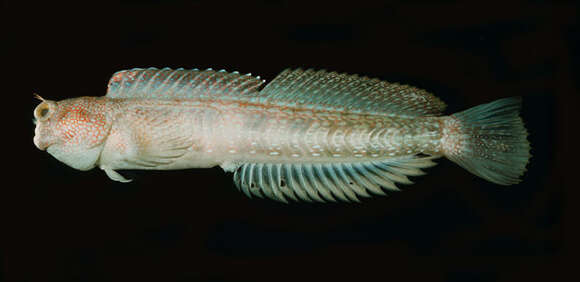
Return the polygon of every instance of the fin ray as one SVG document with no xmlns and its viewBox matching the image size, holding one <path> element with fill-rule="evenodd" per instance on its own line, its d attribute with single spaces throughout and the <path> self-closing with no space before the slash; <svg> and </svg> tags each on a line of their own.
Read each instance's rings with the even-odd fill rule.
<svg viewBox="0 0 580 282">
<path fill-rule="evenodd" d="M 292 189 L 297 197 L 304 201 L 311 202 L 313 201 L 308 197 L 308 195 L 303 189 L 303 188 L 296 184 L 296 181 L 293 174 L 294 170 L 291 166 L 283 166 L 282 169 L 283 169 L 285 173 L 286 185 L 291 189 Z"/>
<path fill-rule="evenodd" d="M 315 167 L 318 173 L 319 177 L 319 178 L 326 188 L 330 191 L 333 196 L 333 198 L 338 198 L 343 201 L 348 201 L 346 197 L 342 191 L 334 185 L 333 181 L 327 176 L 329 176 L 327 172 L 328 168 L 328 166 L 324 166 L 320 164 L 316 164 Z"/>
<path fill-rule="evenodd" d="M 118 71 L 110 78 L 106 96 L 112 98 L 169 99 L 206 98 L 221 98 L 226 99 L 230 98 L 260 96 L 258 89 L 265 81 L 249 75 L 243 75 L 236 72 L 215 71 L 211 69 L 201 71 L 197 69 L 187 70 L 180 68 L 175 70 L 168 68 L 159 69 L 155 68 L 134 68 L 134 69 Z"/>
<path fill-rule="evenodd" d="M 528 133 L 519 114 L 521 106 L 521 97 L 512 97 L 498 100 L 469 109 L 452 115 L 445 120 L 445 132 L 458 131 L 458 134 L 445 134 L 442 139 L 444 153 L 446 157 L 472 173 L 489 181 L 501 185 L 512 185 L 520 182 L 530 158 L 530 144 L 527 138 Z"/>
<path fill-rule="evenodd" d="M 439 116 L 446 106 L 441 100 L 424 90 L 410 86 L 362 77 L 332 72 L 296 69 L 283 71 L 260 91 L 259 89 L 265 81 L 259 78 L 234 72 L 216 71 L 212 69 L 203 70 L 193 69 L 192 70 L 163 68 L 136 68 L 116 72 L 109 81 L 106 97 L 114 98 L 161 99 L 209 99 L 216 98 L 228 100 L 255 101 L 262 103 L 290 105 L 297 105 L 301 107 L 387 115 L 428 116 Z"/>
<path fill-rule="evenodd" d="M 419 169 L 433 166 L 432 157 L 407 156 L 402 158 L 352 163 L 327 163 L 313 164 L 247 163 L 241 165 L 239 169 L 235 170 L 234 179 L 238 189 L 247 194 L 255 194 L 253 189 L 261 191 L 267 198 L 287 203 L 288 199 L 296 201 L 334 202 L 338 200 L 345 202 L 359 201 L 357 196 L 368 197 L 372 195 L 386 195 L 385 191 L 399 191 L 395 183 L 407 184 L 412 183 L 406 176 L 420 175 L 417 171 L 423 172 Z"/>
<path fill-rule="evenodd" d="M 325 70 L 315 71 L 311 69 L 305 70 L 299 69 L 293 70 L 287 69 L 282 72 L 272 81 L 266 85 L 260 94 L 268 103 L 297 104 L 314 108 L 333 109 L 376 114 L 422 116 L 437 116 L 441 114 L 446 106 L 440 99 L 424 90 L 415 87 L 382 81 L 378 79 L 372 79 L 355 75 L 340 74 L 335 72 L 326 72 Z"/>
<path fill-rule="evenodd" d="M 307 174 L 307 178 L 310 183 L 319 194 L 327 201 L 335 201 L 335 200 L 331 195 L 329 191 L 323 186 L 319 179 L 319 176 L 315 173 L 313 169 L 313 165 L 309 164 L 308 164 L 304 166 L 304 167 Z"/>
</svg>

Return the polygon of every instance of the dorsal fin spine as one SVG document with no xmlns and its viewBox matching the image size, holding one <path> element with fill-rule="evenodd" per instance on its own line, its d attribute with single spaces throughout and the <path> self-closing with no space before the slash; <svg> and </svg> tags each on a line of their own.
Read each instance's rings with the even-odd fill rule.
<svg viewBox="0 0 580 282">
<path fill-rule="evenodd" d="M 143 88 L 153 90 L 152 86 L 153 86 L 154 82 L 156 84 L 159 82 L 155 79 L 158 77 L 163 73 L 163 70 L 159 71 L 158 71 L 149 79 L 149 83 Z M 158 70 L 154 68 L 150 68 L 147 70 L 151 71 L 154 70 Z"/>
<path fill-rule="evenodd" d="M 139 82 L 144 75 L 145 73 L 142 68 L 140 68 L 135 71 L 137 71 L 139 75 L 135 77 L 131 77 L 131 78 L 133 81 L 132 85 L 131 86 L 129 90 L 128 88 L 128 92 L 129 92 L 135 89 L 139 84 Z"/>
<path fill-rule="evenodd" d="M 187 90 L 188 89 L 192 89 L 192 91 L 199 90 L 199 89 L 205 78 L 204 79 L 203 74 L 207 73 L 205 71 L 201 72 L 199 71 L 195 71 L 195 74 L 188 84 Z M 203 94 L 200 94 L 200 97 L 203 97 Z M 191 75 L 189 74 L 183 74 L 186 75 Z"/>
<path fill-rule="evenodd" d="M 242 92 L 242 95 L 245 95 L 258 89 L 261 84 L 261 83 L 259 84 L 254 84 L 254 85 L 247 88 Z"/>
<path fill-rule="evenodd" d="M 252 82 L 250 78 L 252 77 L 245 75 L 240 77 L 240 78 L 243 79 L 242 83 L 238 86 L 242 87 L 245 86 L 250 83 Z M 248 92 L 248 88 L 245 88 L 245 91 L 244 89 L 243 94 L 246 94 Z"/>
<path fill-rule="evenodd" d="M 157 92 L 161 92 L 162 88 L 163 90 L 164 85 L 167 85 L 167 82 L 170 81 L 171 81 L 172 76 L 174 72 L 170 69 L 169 68 L 165 68 L 161 71 L 164 71 L 165 79 L 164 81 L 160 82 L 159 81 L 159 86 L 157 90 Z"/>
<path fill-rule="evenodd" d="M 217 75 L 217 72 L 213 72 L 213 69 L 209 68 L 205 71 L 210 71 L 209 75 L 206 76 L 196 87 L 196 89 L 201 90 L 203 94 L 201 95 L 200 96 L 200 97 L 204 97 L 207 96 L 212 85 L 210 82 L 213 77 Z"/>
<path fill-rule="evenodd" d="M 224 89 L 220 87 L 220 83 L 227 77 L 229 76 L 225 75 L 219 75 L 211 85 L 212 86 L 208 87 L 208 90 L 221 90 Z M 226 71 L 220 71 L 215 74 L 222 74 Z"/>
<path fill-rule="evenodd" d="M 183 79 L 183 75 L 181 75 L 177 80 L 172 82 L 172 86 L 168 89 L 167 90 L 167 91 L 171 91 L 177 87 L 180 83 L 179 82 Z M 170 75 L 168 75 L 168 79 L 174 80 L 175 79 L 174 76 L 178 74 L 179 74 L 182 69 L 178 69 L 173 71 L 172 71 Z"/>
<path fill-rule="evenodd" d="M 222 88 L 219 90 L 227 91 L 228 87 L 229 87 L 239 80 L 239 77 L 238 77 L 234 79 L 230 79 L 230 81 L 224 84 Z M 233 72 L 231 75 L 230 73 L 230 76 L 234 76 Z"/>
</svg>

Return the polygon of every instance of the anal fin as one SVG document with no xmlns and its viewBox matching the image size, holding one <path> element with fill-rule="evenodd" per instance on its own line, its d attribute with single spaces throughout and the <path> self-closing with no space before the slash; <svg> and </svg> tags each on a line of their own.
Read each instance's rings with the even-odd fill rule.
<svg viewBox="0 0 580 282">
<path fill-rule="evenodd" d="M 399 190 L 395 184 L 400 183 L 408 184 L 413 183 L 406 177 L 424 174 L 421 169 L 436 165 L 431 161 L 434 157 L 405 156 L 400 158 L 377 161 L 350 163 L 290 164 L 254 163 L 241 164 L 240 168 L 235 171 L 234 180 L 237 187 L 247 195 L 265 196 L 271 199 L 283 202 L 294 201 L 305 201 L 326 202 L 339 200 L 345 202 L 359 201 L 358 197 L 369 197 L 373 195 L 386 195 L 385 190 L 395 191 Z"/>
</svg>

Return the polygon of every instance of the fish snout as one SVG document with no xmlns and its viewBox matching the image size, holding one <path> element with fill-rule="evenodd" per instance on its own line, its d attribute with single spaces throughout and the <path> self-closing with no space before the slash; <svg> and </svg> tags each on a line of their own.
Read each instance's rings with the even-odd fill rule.
<svg viewBox="0 0 580 282">
<path fill-rule="evenodd" d="M 41 140 L 37 134 L 33 139 L 33 142 L 35 146 L 39 149 L 43 151 L 47 149 L 52 144 L 44 140 Z"/>
</svg>

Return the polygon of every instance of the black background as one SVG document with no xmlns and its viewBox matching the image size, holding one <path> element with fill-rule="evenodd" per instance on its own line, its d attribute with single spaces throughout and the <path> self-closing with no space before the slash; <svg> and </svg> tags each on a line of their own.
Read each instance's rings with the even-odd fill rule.
<svg viewBox="0 0 580 282">
<path fill-rule="evenodd" d="M 265 1 L 130 1 L 121 3 L 100 1 L 67 3 L 10 1 L 3 4 L 4 106 L 10 143 L 5 159 L 1 231 L 4 281 L 262 281 L 327 279 L 465 281 L 562 280 L 567 268 L 565 254 L 572 252 L 574 219 L 572 212 L 578 193 L 570 186 L 575 178 L 567 161 L 576 157 L 567 151 L 574 143 L 572 127 L 577 108 L 578 44 L 577 7 L 568 2 L 532 1 L 474 2 L 432 1 L 365 2 Z M 234 188 L 231 176 L 218 168 L 176 171 L 130 171 L 121 173 L 135 180 L 129 184 L 111 182 L 101 170 L 75 171 L 33 146 L 32 111 L 38 102 L 31 97 L 34 91 L 51 101 L 80 96 L 102 96 L 111 73 L 124 69 L 149 66 L 222 69 L 252 73 L 268 80 L 287 67 L 307 67 L 359 74 L 426 88 L 448 104 L 448 114 L 507 96 L 523 96 L 523 116 L 530 133 L 533 156 L 523 183 L 506 188 L 485 182 L 443 158 L 403 192 L 365 200 L 360 204 L 285 204 L 245 197 Z"/>
</svg>

